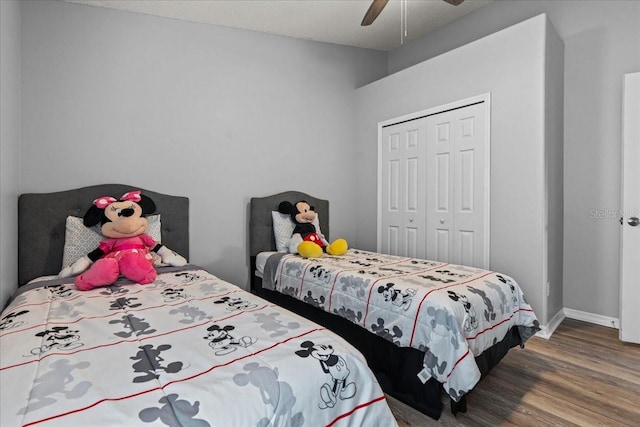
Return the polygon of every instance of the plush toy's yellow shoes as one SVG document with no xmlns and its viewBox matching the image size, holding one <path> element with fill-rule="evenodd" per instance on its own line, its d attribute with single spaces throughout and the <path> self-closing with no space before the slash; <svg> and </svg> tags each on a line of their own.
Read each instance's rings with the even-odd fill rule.
<svg viewBox="0 0 640 427">
<path fill-rule="evenodd" d="M 305 258 L 318 258 L 323 255 L 323 251 L 321 247 L 317 244 L 309 241 L 304 241 L 297 246 L 298 253 Z"/>
<path fill-rule="evenodd" d="M 333 241 L 330 245 L 326 247 L 326 252 L 331 255 L 338 256 L 346 254 L 348 249 L 348 242 L 344 239 L 340 238 Z"/>
<path fill-rule="evenodd" d="M 297 246 L 297 250 L 300 255 L 305 258 L 318 258 L 323 255 L 323 251 L 321 247 L 315 243 L 308 241 L 304 241 Z M 344 239 L 337 239 L 326 247 L 326 252 L 331 255 L 338 256 L 346 254 L 348 249 L 348 242 Z"/>
</svg>

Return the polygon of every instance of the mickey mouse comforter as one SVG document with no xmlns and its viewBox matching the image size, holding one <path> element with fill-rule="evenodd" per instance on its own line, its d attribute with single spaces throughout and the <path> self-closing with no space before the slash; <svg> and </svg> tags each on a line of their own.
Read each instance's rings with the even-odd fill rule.
<svg viewBox="0 0 640 427">
<path fill-rule="evenodd" d="M 158 425 L 191 427 L 218 426 L 396 426 L 395 422 L 380 388 L 360 353 L 336 335 L 294 314 L 261 299 L 200 269 L 191 268 L 164 268 L 152 284 L 140 285 L 121 280 L 112 286 L 83 292 L 76 290 L 69 280 L 42 281 L 26 286 L 0 317 L 0 373 L 1 389 L 0 426 L 135 426 Z"/>
<path fill-rule="evenodd" d="M 516 281 L 507 275 L 471 267 L 350 249 L 346 255 L 306 259 L 296 255 L 277 253 L 268 258 L 263 271 L 263 287 L 286 294 L 351 321 L 401 347 L 412 347 L 425 352 L 424 369 L 417 374 L 424 383 L 432 377 L 443 384 L 445 390 L 453 400 L 457 401 L 474 387 L 482 375 L 474 358 L 504 338 L 512 327 L 517 327 L 523 343 L 539 330 L 538 321 Z"/>
</svg>

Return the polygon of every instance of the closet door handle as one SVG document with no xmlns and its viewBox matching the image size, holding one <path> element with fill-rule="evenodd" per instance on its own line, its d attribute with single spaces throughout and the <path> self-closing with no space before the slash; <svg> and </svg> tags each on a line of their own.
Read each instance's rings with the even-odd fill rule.
<svg viewBox="0 0 640 427">
<path fill-rule="evenodd" d="M 640 225 L 640 219 L 637 217 L 630 217 L 627 222 L 629 225 L 634 227 Z"/>
</svg>

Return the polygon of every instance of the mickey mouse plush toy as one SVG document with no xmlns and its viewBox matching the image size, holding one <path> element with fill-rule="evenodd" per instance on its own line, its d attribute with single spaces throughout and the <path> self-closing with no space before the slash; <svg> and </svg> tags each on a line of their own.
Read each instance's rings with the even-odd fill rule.
<svg viewBox="0 0 640 427">
<path fill-rule="evenodd" d="M 294 253 L 298 253 L 305 258 L 317 258 L 322 256 L 323 252 L 336 256 L 343 255 L 348 251 L 348 244 L 346 240 L 341 238 L 334 241 L 330 244 L 321 233 L 317 230 L 313 223 L 317 215 L 313 207 L 309 205 L 310 204 L 303 200 L 292 204 L 288 201 L 284 201 L 279 204 L 278 211 L 283 214 L 289 214 L 295 226 L 289 244 L 289 252 Z"/>
<path fill-rule="evenodd" d="M 153 213 L 156 207 L 152 199 L 137 190 L 128 192 L 118 200 L 107 195 L 96 199 L 83 217 L 84 226 L 90 227 L 101 223 L 101 232 L 106 238 L 100 242 L 99 247 L 60 272 L 59 277 L 77 276 L 73 282 L 79 290 L 88 290 L 98 287 L 107 286 L 115 282 L 120 274 L 140 284 L 147 284 L 153 282 L 157 275 L 149 248 L 160 256 L 163 263 L 175 266 L 186 265 L 186 259 L 156 241 L 146 233 L 148 222 L 144 216 Z"/>
</svg>

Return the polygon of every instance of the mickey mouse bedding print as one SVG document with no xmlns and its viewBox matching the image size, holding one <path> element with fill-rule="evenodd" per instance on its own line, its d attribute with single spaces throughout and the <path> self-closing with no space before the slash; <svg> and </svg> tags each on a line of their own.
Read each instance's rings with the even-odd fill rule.
<svg viewBox="0 0 640 427">
<path fill-rule="evenodd" d="M 158 425 L 191 427 L 218 426 L 397 426 L 384 395 L 360 353 L 338 336 L 311 322 L 228 283 L 201 269 L 188 267 L 161 267 L 157 279 L 152 284 L 140 285 L 120 278 L 114 285 L 82 292 L 75 289 L 69 278 L 40 281 L 20 288 L 20 292 L 0 317 L 0 373 L 1 389 L 0 426 L 135 426 Z"/>
<path fill-rule="evenodd" d="M 507 275 L 477 268 L 421 259 L 409 258 L 354 249 L 349 249 L 347 254 L 340 256 L 325 255 L 321 258 L 307 259 L 292 254 L 274 253 L 267 258 L 263 273 L 263 288 L 280 292 L 348 320 L 400 347 L 410 347 L 424 352 L 424 370 L 416 373 L 423 383 L 434 377 L 454 401 L 458 401 L 476 385 L 482 376 L 474 358 L 496 343 L 502 341 L 512 328 L 517 327 L 523 346 L 525 341 L 539 330 L 538 320 L 516 281 Z"/>
</svg>

